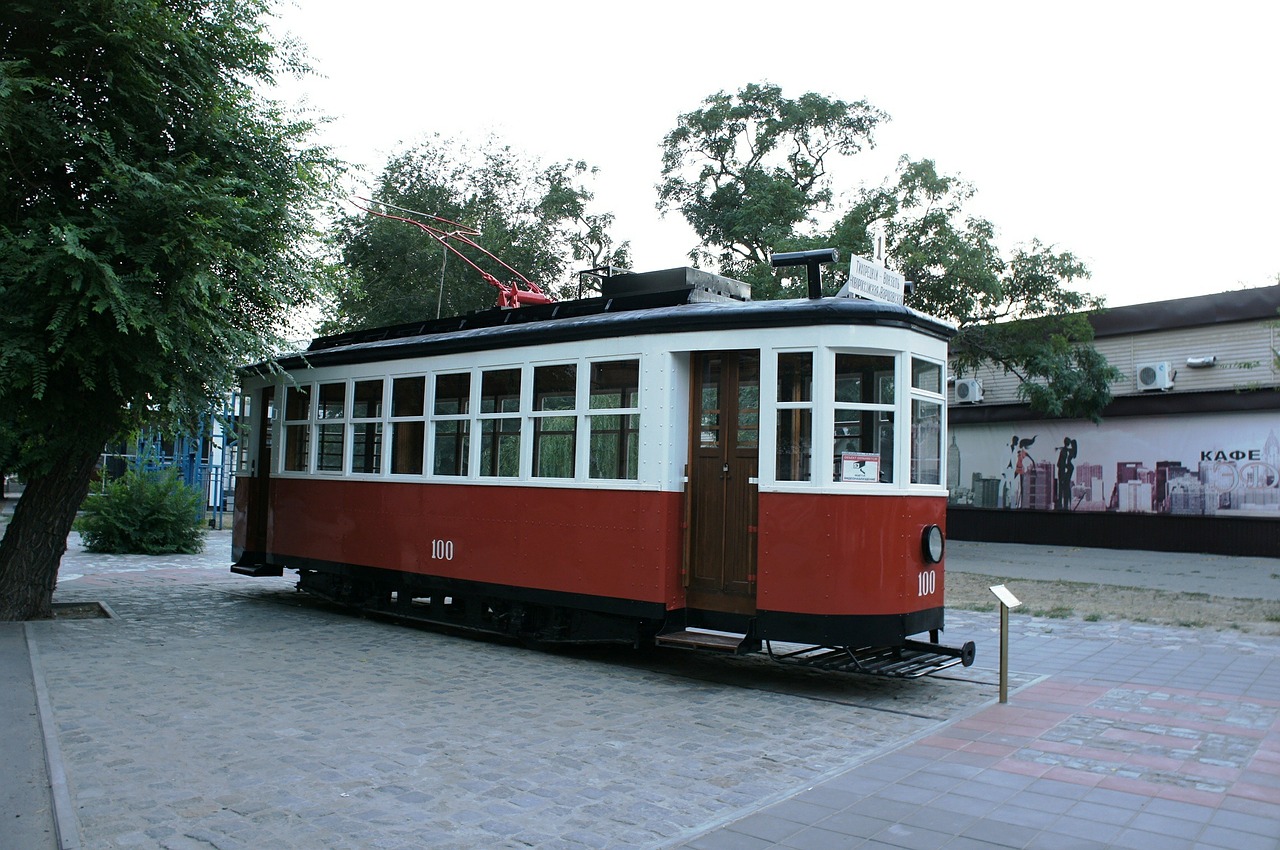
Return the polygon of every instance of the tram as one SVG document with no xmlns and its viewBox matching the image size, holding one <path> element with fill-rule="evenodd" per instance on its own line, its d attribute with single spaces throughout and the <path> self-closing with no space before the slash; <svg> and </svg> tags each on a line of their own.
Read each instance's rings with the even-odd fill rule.
<svg viewBox="0 0 1280 850">
<path fill-rule="evenodd" d="M 233 571 L 254 577 L 297 571 L 299 588 L 361 611 L 507 635 L 536 643 L 611 641 L 739 653 L 766 651 L 779 661 L 885 675 L 918 676 L 973 659 L 973 644 L 943 646 L 947 342 L 954 327 L 901 305 L 840 296 L 754 303 L 745 284 L 702 271 L 682 268 L 605 277 L 601 295 L 573 301 L 538 303 L 315 339 L 307 351 L 244 371 L 241 453 L 235 492 Z"/>
</svg>

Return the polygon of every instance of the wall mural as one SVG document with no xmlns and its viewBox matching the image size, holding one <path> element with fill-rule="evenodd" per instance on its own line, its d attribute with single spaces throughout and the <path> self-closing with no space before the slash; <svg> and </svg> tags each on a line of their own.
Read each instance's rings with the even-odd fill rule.
<svg viewBox="0 0 1280 850">
<path fill-rule="evenodd" d="M 1046 421 L 952 426 L 949 439 L 947 480 L 951 504 L 1017 510 L 1100 511 L 1197 515 L 1263 516 L 1280 518 L 1280 412 L 1261 412 L 1110 419 L 1099 425 L 1081 421 Z"/>
</svg>

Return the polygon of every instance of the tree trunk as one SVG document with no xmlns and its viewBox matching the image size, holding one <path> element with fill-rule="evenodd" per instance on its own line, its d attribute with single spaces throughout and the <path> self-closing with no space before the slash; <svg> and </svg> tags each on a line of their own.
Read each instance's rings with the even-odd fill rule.
<svg viewBox="0 0 1280 850">
<path fill-rule="evenodd" d="M 88 449 L 67 455 L 46 474 L 30 479 L 17 503 L 12 517 L 0 545 L 0 622 L 52 618 L 52 599 L 60 563 L 75 516 L 87 493 L 90 481 L 101 449 Z"/>
</svg>

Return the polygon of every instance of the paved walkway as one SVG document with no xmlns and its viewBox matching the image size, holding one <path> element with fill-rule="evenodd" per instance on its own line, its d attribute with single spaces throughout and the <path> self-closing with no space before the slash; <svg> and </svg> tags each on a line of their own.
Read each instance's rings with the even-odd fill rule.
<svg viewBox="0 0 1280 850">
<path fill-rule="evenodd" d="M 746 659 L 604 651 L 545 653 L 354 618 L 293 592 L 288 579 L 244 579 L 227 573 L 225 532 L 204 556 L 154 559 L 67 554 L 57 600 L 105 600 L 118 618 L 27 624 L 49 699 L 48 713 L 72 811 L 60 813 L 63 848 L 377 848 L 797 848 L 1160 847 L 1280 848 L 1280 638 L 1134 624 L 1012 617 L 1010 703 L 996 703 L 997 614 L 950 612 L 948 638 L 979 641 L 976 666 L 913 682 L 820 676 Z M 1034 547 L 997 548 L 1003 570 L 967 560 L 963 546 L 952 546 L 950 568 L 1010 575 L 1036 568 Z M 1072 549 L 1073 563 L 1104 571 L 1114 552 Z M 0 823 L 0 847 L 21 849 L 54 846 L 16 843 Z"/>
</svg>

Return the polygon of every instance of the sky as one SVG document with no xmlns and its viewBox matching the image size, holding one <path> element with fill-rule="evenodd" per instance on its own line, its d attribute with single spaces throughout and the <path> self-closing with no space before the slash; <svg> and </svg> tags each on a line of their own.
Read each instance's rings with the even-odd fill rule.
<svg viewBox="0 0 1280 850">
<path fill-rule="evenodd" d="M 900 156 L 933 159 L 941 172 L 962 177 L 978 189 L 970 210 L 992 221 L 1006 249 L 1036 239 L 1084 259 L 1093 277 L 1079 286 L 1116 306 L 1271 285 L 1280 273 L 1280 4 L 1261 0 L 1060 2 L 723 2 L 652 0 L 637 3 L 398 0 L 298 0 L 282 7 L 272 30 L 303 42 L 316 74 L 281 84 L 276 96 L 328 117 L 320 138 L 357 169 L 348 178 L 352 194 L 360 194 L 392 153 L 435 134 L 478 141 L 490 134 L 544 163 L 581 159 L 596 167 L 594 211 L 615 214 L 614 238 L 631 240 L 633 265 L 638 272 L 684 265 L 698 239 L 675 211 L 662 217 L 656 208 L 661 138 L 709 95 L 758 82 L 774 82 L 790 98 L 811 91 L 847 101 L 865 100 L 892 116 L 876 133 L 876 148 L 839 164 L 833 174 L 838 194 L 888 181 Z"/>
</svg>

